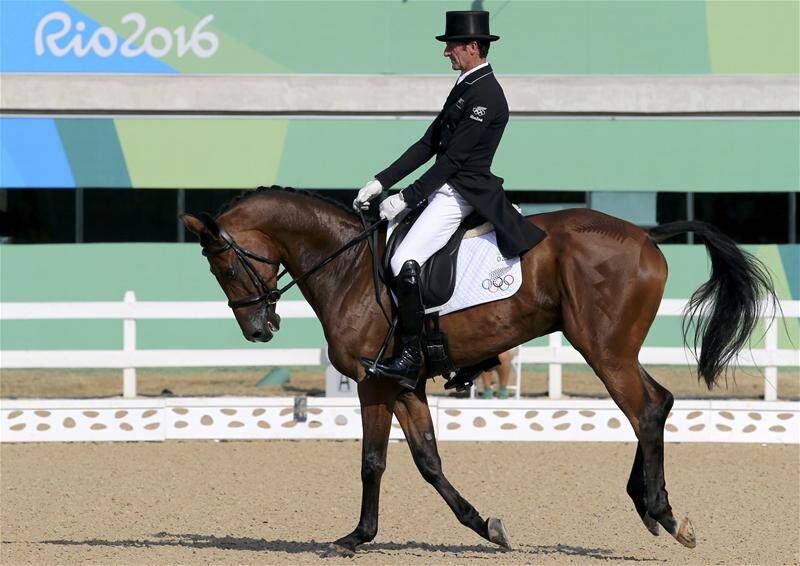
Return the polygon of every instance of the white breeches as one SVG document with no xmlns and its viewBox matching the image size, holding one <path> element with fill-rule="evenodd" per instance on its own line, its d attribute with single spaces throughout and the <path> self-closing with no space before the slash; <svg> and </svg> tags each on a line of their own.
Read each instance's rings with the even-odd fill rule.
<svg viewBox="0 0 800 566">
<path fill-rule="evenodd" d="M 473 211 L 473 208 L 456 190 L 446 183 L 431 195 L 427 206 L 414 223 L 406 236 L 397 248 L 391 259 L 391 269 L 396 276 L 405 262 L 414 259 L 421 266 L 435 253 L 443 247 L 458 228 L 462 220 Z"/>
</svg>

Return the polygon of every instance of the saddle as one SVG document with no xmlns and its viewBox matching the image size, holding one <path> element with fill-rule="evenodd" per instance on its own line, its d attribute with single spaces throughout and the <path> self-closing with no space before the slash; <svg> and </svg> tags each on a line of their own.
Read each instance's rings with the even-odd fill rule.
<svg viewBox="0 0 800 566">
<path fill-rule="evenodd" d="M 456 370 L 450 358 L 447 335 L 440 328 L 437 308 L 447 303 L 453 295 L 456 283 L 457 263 L 460 245 L 464 240 L 482 235 L 492 231 L 494 227 L 475 212 L 465 218 L 445 246 L 428 259 L 420 270 L 421 290 L 426 312 L 422 338 L 428 375 L 441 375 L 453 382 Z M 407 235 L 413 224 L 424 209 L 420 206 L 406 215 L 395 227 L 386 243 L 382 267 L 385 283 L 393 278 L 390 260 L 397 248 Z"/>
<path fill-rule="evenodd" d="M 446 303 L 452 296 L 456 283 L 457 261 L 460 244 L 463 240 L 484 234 L 493 230 L 493 225 L 485 220 L 474 211 L 464 219 L 459 227 L 444 246 L 426 261 L 420 271 L 423 302 L 427 310 L 434 309 Z M 387 242 L 383 260 L 383 271 L 389 278 L 393 277 L 390 264 L 390 260 L 397 248 L 407 235 L 413 224 L 424 209 L 419 207 L 408 214 L 397 224 Z"/>
</svg>

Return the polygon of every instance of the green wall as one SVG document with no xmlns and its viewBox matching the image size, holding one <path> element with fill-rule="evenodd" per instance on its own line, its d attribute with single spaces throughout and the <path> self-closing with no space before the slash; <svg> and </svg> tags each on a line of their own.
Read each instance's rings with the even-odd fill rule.
<svg viewBox="0 0 800 566">
<path fill-rule="evenodd" d="M 134 290 L 139 300 L 179 301 L 184 300 L 225 300 L 196 244 L 83 244 L 79 245 L 0 245 L 0 298 L 3 302 L 20 301 L 120 301 L 126 290 Z M 138 347 L 143 348 L 258 348 L 322 347 L 325 341 L 317 319 L 286 319 L 275 340 L 264 346 L 245 342 L 234 320 L 202 321 L 138 321 Z M 3 349 L 120 349 L 122 342 L 122 321 L 3 321 L 0 325 L 0 341 Z M 686 298 L 708 278 L 708 263 L 704 246 L 662 245 L 670 267 L 670 274 L 665 292 L 665 298 Z M 800 245 L 747 246 L 770 267 L 780 298 L 800 300 Z M 680 346 L 679 319 L 671 317 L 657 321 L 650 333 L 647 344 L 657 346 Z M 794 348 L 800 344 L 797 319 L 780 330 L 782 347 L 791 347 L 786 336 L 787 329 L 795 335 Z M 300 294 L 294 289 L 287 294 L 286 299 L 301 299 Z"/>
<path fill-rule="evenodd" d="M 798 3 L 792 0 L 543 0 L 531 1 L 485 0 L 481 6 L 491 12 L 491 30 L 502 38 L 492 49 L 492 59 L 500 72 L 527 74 L 662 74 L 749 73 L 798 73 Z M 68 2 L 72 6 L 126 38 L 132 30 L 119 22 L 125 13 L 142 12 L 150 26 L 193 28 L 196 22 L 211 13 L 215 17 L 206 29 L 219 37 L 219 49 L 211 58 L 179 57 L 173 49 L 162 61 L 179 73 L 445 73 L 449 70 L 441 56 L 441 44 L 433 38 L 444 31 L 444 11 L 474 9 L 473 0 L 351 0 L 173 1 L 145 2 L 95 0 Z"/>
<path fill-rule="evenodd" d="M 0 121 L 16 133 L 18 124 L 28 124 L 19 133 L 31 132 L 26 144 L 37 148 L 38 126 L 53 121 L 77 187 L 194 188 L 248 188 L 274 184 L 315 189 L 359 187 L 368 178 L 384 168 L 421 136 L 430 121 L 418 119 L 284 119 L 262 118 L 235 119 L 215 118 L 26 118 L 4 117 Z M 496 156 L 493 171 L 504 179 L 508 190 L 586 191 L 767 192 L 800 190 L 800 121 L 780 119 L 734 120 L 730 119 L 544 120 L 518 118 L 510 121 Z M 38 153 L 39 167 L 55 169 L 62 159 L 60 152 Z M 408 184 L 425 170 L 424 166 L 405 180 Z"/>
</svg>

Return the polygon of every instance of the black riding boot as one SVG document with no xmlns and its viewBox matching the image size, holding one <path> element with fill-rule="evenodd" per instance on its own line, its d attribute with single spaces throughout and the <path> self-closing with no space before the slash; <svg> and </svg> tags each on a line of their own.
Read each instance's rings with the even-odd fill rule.
<svg viewBox="0 0 800 566">
<path fill-rule="evenodd" d="M 423 363 L 423 356 L 420 336 L 423 328 L 424 314 L 420 284 L 420 266 L 416 261 L 410 260 L 404 263 L 396 280 L 396 291 L 398 299 L 399 337 L 402 348 L 398 354 L 376 365 L 377 374 L 393 379 L 406 389 L 415 390 L 419 373 Z"/>
<path fill-rule="evenodd" d="M 447 390 L 454 388 L 459 392 L 467 389 L 471 387 L 475 379 L 484 372 L 492 369 L 500 365 L 500 360 L 496 355 L 475 365 L 459 369 L 456 374 L 445 383 L 444 388 Z"/>
</svg>

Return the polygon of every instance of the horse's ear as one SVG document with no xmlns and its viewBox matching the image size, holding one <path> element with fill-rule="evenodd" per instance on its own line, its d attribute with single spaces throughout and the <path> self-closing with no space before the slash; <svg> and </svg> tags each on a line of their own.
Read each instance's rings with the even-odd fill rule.
<svg viewBox="0 0 800 566">
<path fill-rule="evenodd" d="M 219 228 L 216 222 L 211 216 L 206 213 L 201 213 L 196 217 L 190 214 L 183 214 L 178 217 L 188 230 L 201 238 L 205 235 L 206 237 L 210 236 L 214 238 L 219 237 Z"/>
<path fill-rule="evenodd" d="M 198 216 L 203 225 L 209 234 L 214 238 L 218 238 L 220 233 L 220 229 L 213 217 L 206 213 L 202 211 Z"/>
<path fill-rule="evenodd" d="M 203 222 L 195 216 L 188 214 L 183 214 L 179 216 L 179 219 L 189 231 L 200 237 L 205 229 Z"/>
</svg>

